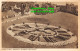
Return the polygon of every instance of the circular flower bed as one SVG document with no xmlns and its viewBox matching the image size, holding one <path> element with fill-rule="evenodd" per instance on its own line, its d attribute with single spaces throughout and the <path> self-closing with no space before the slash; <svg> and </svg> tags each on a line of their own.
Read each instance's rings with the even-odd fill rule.
<svg viewBox="0 0 80 51">
<path fill-rule="evenodd" d="M 47 24 L 42 24 L 38 23 L 34 22 L 36 23 L 28 23 L 14 24 L 12 25 L 7 28 L 7 33 L 13 37 L 19 40 L 20 41 L 21 41 L 33 44 L 40 45 L 53 46 L 61 46 L 69 44 L 74 42 L 77 41 L 77 37 L 71 32 L 70 31 L 65 29 L 60 26 L 56 27 L 58 26 L 55 26 Z"/>
</svg>

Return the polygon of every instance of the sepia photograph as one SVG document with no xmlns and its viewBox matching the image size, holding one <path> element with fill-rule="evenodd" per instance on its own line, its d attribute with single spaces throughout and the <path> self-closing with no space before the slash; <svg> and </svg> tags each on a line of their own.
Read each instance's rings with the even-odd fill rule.
<svg viewBox="0 0 80 51">
<path fill-rule="evenodd" d="M 1 31 L 2 35 L 2 48 L 78 48 L 78 2 L 26 2 L 28 1 L 24 2 L 11 2 L 13 1 L 9 2 L 5 1 L 6 2 L 2 2 L 1 9 L 1 14 L 2 14 L 1 18 L 2 24 L 1 22 L 2 26 L 1 28 L 2 30 L 1 29 L 2 33 Z"/>
</svg>

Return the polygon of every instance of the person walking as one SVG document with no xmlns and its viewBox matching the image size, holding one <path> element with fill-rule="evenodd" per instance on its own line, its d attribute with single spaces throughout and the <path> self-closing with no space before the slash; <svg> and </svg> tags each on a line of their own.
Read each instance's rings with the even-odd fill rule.
<svg viewBox="0 0 80 51">
<path fill-rule="evenodd" d="M 26 6 L 25 4 L 21 3 L 21 15 L 24 15 L 24 10 Z"/>
</svg>

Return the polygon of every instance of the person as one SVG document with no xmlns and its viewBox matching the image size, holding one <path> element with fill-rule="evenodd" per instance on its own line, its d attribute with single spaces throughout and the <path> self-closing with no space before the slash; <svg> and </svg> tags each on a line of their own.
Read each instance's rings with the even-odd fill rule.
<svg viewBox="0 0 80 51">
<path fill-rule="evenodd" d="M 62 26 L 57 27 L 60 29 L 61 27 Z"/>
<path fill-rule="evenodd" d="M 36 27 L 38 27 L 37 22 L 35 22 Z"/>
<path fill-rule="evenodd" d="M 25 22 L 22 23 L 25 24 Z"/>
<path fill-rule="evenodd" d="M 25 4 L 21 3 L 21 15 L 24 15 L 24 10 L 26 6 Z"/>
<path fill-rule="evenodd" d="M 13 25 L 15 25 L 14 22 Z"/>
</svg>

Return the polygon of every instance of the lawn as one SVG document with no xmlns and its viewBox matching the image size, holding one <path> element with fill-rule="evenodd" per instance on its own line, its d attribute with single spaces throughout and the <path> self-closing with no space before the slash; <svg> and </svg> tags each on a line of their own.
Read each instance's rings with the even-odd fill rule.
<svg viewBox="0 0 80 51">
<path fill-rule="evenodd" d="M 36 48 L 34 47 L 39 48 L 76 48 L 76 43 L 78 42 L 75 42 L 71 44 L 69 44 L 65 46 L 56 47 L 52 46 L 45 46 L 37 45 L 39 46 L 31 44 L 19 41 L 16 39 L 15 39 L 9 35 L 8 35 L 6 31 L 7 27 L 13 24 L 14 22 L 14 24 L 18 24 L 24 22 L 28 23 L 26 22 L 30 23 L 35 22 L 44 24 L 48 23 L 55 26 L 60 26 L 66 29 L 68 29 L 77 36 L 78 34 L 78 16 L 73 15 L 69 13 L 59 12 L 56 13 L 44 15 L 39 15 L 28 17 L 26 17 L 27 15 L 24 17 L 26 18 L 23 18 L 16 20 L 12 22 L 4 23 L 2 23 L 2 47 L 5 48 Z"/>
</svg>

